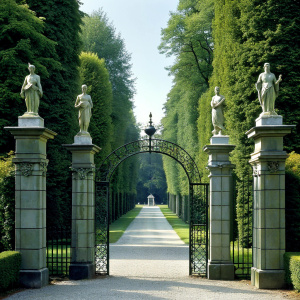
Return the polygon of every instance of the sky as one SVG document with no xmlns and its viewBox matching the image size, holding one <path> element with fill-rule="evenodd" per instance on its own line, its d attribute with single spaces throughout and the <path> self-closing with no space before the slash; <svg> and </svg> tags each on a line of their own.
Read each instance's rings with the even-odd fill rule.
<svg viewBox="0 0 300 300">
<path fill-rule="evenodd" d="M 161 35 L 161 29 L 167 27 L 170 11 L 175 12 L 178 4 L 178 0 L 81 0 L 82 3 L 81 10 L 89 14 L 93 11 L 102 8 L 106 13 L 108 18 L 113 24 L 116 29 L 116 33 L 120 33 L 125 42 L 126 49 L 131 55 L 132 70 L 133 76 L 136 80 L 136 93 L 133 100 L 135 105 L 134 112 L 138 123 L 145 125 L 149 119 L 149 113 L 152 112 L 154 125 L 159 124 L 163 114 L 163 106 L 166 101 L 168 92 L 172 89 L 172 77 L 168 76 L 168 72 L 165 67 L 172 65 L 174 58 L 168 58 L 163 54 L 159 54 L 158 47 L 160 43 Z"/>
</svg>

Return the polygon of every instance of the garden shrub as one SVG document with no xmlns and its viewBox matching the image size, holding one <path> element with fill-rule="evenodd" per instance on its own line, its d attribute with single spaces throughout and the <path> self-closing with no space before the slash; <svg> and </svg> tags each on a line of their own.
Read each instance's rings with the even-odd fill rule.
<svg viewBox="0 0 300 300">
<path fill-rule="evenodd" d="M 289 154 L 287 159 L 286 162 L 286 169 L 292 171 L 292 172 L 300 177 L 300 154 L 298 154 L 293 151 Z"/>
<path fill-rule="evenodd" d="M 285 279 L 288 286 L 300 291 L 300 252 L 287 252 L 284 254 L 285 274 Z"/>
<path fill-rule="evenodd" d="M 19 279 L 19 272 L 21 264 L 21 255 L 19 252 L 11 251 L 7 251 L 0 253 L 0 290 L 5 290 L 14 286 L 18 283 Z"/>
<path fill-rule="evenodd" d="M 13 250 L 15 237 L 14 238 L 15 222 L 15 179 L 14 166 L 12 162 L 13 152 L 10 152 L 7 157 L 0 157 L 0 252 L 7 250 Z"/>
</svg>

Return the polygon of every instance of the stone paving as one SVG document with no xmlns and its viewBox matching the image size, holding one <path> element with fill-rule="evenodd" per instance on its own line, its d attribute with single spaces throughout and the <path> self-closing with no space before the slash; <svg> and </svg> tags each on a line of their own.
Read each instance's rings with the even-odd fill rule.
<svg viewBox="0 0 300 300">
<path fill-rule="evenodd" d="M 267 290 L 258 290 L 250 285 L 250 281 L 214 281 L 201 278 L 188 276 L 188 247 L 178 237 L 166 220 L 158 207 L 144 207 L 138 216 L 131 224 L 118 242 L 110 246 L 110 277 L 97 277 L 91 280 L 73 281 L 58 281 L 53 284 L 37 290 L 28 290 L 12 295 L 9 299 L 279 299 L 293 299 L 298 298 L 295 292 Z"/>
</svg>

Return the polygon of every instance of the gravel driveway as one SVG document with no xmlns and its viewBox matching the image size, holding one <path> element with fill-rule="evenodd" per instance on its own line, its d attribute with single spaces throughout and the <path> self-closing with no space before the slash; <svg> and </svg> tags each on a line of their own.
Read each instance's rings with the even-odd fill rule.
<svg viewBox="0 0 300 300">
<path fill-rule="evenodd" d="M 8 299 L 138 299 L 288 299 L 296 297 L 295 293 L 286 291 L 258 290 L 251 286 L 249 281 L 213 281 L 201 278 L 188 276 L 188 247 L 178 237 L 166 220 L 158 207 L 144 207 L 138 216 L 131 224 L 118 242 L 110 245 L 110 277 L 97 277 L 91 280 L 73 281 L 61 281 L 43 288 L 35 290 L 27 290 L 13 295 Z"/>
</svg>

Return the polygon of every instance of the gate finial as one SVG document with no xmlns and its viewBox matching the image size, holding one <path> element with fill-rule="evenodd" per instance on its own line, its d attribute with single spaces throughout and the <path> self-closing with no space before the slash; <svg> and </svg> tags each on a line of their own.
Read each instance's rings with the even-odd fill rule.
<svg viewBox="0 0 300 300">
<path fill-rule="evenodd" d="M 156 130 L 154 126 L 151 124 L 153 124 L 152 119 L 152 114 L 150 111 L 149 119 L 150 117 L 149 126 L 144 130 L 146 134 L 150 137 L 156 132 Z"/>
</svg>

